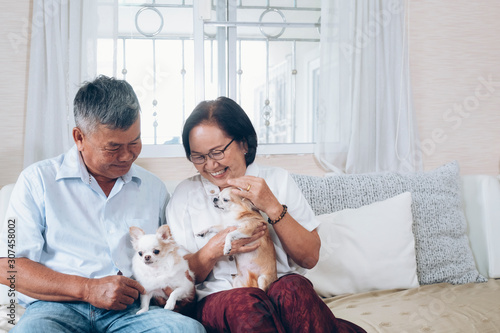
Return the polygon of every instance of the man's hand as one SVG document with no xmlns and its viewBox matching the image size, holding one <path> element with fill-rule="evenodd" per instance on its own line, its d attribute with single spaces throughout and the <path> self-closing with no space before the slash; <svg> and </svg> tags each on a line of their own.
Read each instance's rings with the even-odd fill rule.
<svg viewBox="0 0 500 333">
<path fill-rule="evenodd" d="M 140 294 L 144 293 L 145 289 L 135 280 L 120 275 L 116 275 L 97 279 L 88 279 L 85 285 L 85 291 L 84 300 L 96 307 L 111 310 L 124 310 L 138 298 Z"/>
</svg>

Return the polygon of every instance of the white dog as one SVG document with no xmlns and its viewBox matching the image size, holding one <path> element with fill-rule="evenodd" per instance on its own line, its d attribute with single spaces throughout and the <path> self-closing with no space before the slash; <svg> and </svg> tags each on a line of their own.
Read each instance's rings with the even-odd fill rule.
<svg viewBox="0 0 500 333">
<path fill-rule="evenodd" d="M 220 231 L 230 226 L 237 226 L 237 229 L 228 233 L 225 240 L 224 253 L 226 255 L 230 254 L 233 240 L 244 238 L 250 238 L 255 230 L 266 221 L 250 200 L 242 198 L 232 193 L 233 188 L 229 187 L 221 191 L 218 197 L 214 198 L 214 205 L 224 211 L 224 217 L 221 225 L 214 226 L 198 233 L 197 236 L 204 237 L 206 234 Z M 269 229 L 266 229 L 266 234 L 255 242 L 260 242 L 260 246 L 254 251 L 247 253 L 240 253 L 234 256 L 236 261 L 238 274 L 233 281 L 233 287 L 257 287 L 265 291 L 268 289 L 269 285 L 277 279 L 276 256 L 275 248 L 269 233 Z"/>
<path fill-rule="evenodd" d="M 148 311 L 150 301 L 153 296 L 160 296 L 167 299 L 164 309 L 173 310 L 178 300 L 189 298 L 193 297 L 194 289 L 194 275 L 189 268 L 187 260 L 183 258 L 188 252 L 182 248 L 175 242 L 171 236 L 170 230 L 167 225 L 163 225 L 157 230 L 156 234 L 145 234 L 143 230 L 137 227 L 130 227 L 129 231 L 131 238 L 132 245 L 136 252 L 132 260 L 132 268 L 135 278 L 146 290 L 146 294 L 141 295 L 141 307 L 137 314 Z M 172 288 L 172 293 L 167 297 L 163 290 L 168 287 Z"/>
</svg>

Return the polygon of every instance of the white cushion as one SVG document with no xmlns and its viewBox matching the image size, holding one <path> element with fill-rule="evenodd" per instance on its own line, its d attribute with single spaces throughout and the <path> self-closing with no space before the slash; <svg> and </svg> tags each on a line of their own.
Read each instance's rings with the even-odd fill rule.
<svg viewBox="0 0 500 333">
<path fill-rule="evenodd" d="M 405 289 L 419 286 L 417 272 L 414 237 L 412 230 L 411 194 L 406 192 L 392 198 L 355 209 L 347 209 L 317 217 L 323 223 L 317 228 L 322 242 L 319 263 L 305 275 L 312 281 L 318 294 L 324 297 L 377 290 L 400 288 Z"/>
<path fill-rule="evenodd" d="M 462 182 L 465 210 L 468 226 L 467 232 L 470 240 L 471 246 L 478 270 L 481 274 L 490 278 L 500 278 L 500 209 L 498 208 L 500 204 L 500 183 L 497 177 L 485 175 L 467 175 L 462 177 Z"/>
</svg>

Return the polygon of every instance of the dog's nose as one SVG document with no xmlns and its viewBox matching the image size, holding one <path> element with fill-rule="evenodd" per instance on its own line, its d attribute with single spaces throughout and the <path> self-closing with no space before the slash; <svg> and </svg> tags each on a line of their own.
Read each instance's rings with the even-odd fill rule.
<svg viewBox="0 0 500 333">
<path fill-rule="evenodd" d="M 217 203 L 219 199 L 218 197 L 215 197 L 213 200 L 214 203 Z"/>
<path fill-rule="evenodd" d="M 144 257 L 145 261 L 149 261 L 151 258 L 151 256 L 149 255 L 147 255 Z"/>
</svg>

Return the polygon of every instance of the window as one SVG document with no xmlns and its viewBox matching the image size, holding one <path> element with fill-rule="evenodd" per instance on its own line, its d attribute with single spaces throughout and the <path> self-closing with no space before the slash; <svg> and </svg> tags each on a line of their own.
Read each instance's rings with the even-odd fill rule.
<svg viewBox="0 0 500 333">
<path fill-rule="evenodd" d="M 100 21 L 104 22 L 113 16 L 117 20 L 107 28 L 99 27 L 97 72 L 125 79 L 134 87 L 142 106 L 141 127 L 144 147 L 142 157 L 183 156 L 181 134 L 184 121 L 199 101 L 225 95 L 237 101 L 251 118 L 259 137 L 259 153 L 269 154 L 282 153 L 311 153 L 314 140 L 314 122 L 317 105 L 317 94 L 319 55 L 320 0 L 169 0 L 145 2 L 126 0 L 102 5 L 99 9 Z"/>
</svg>

